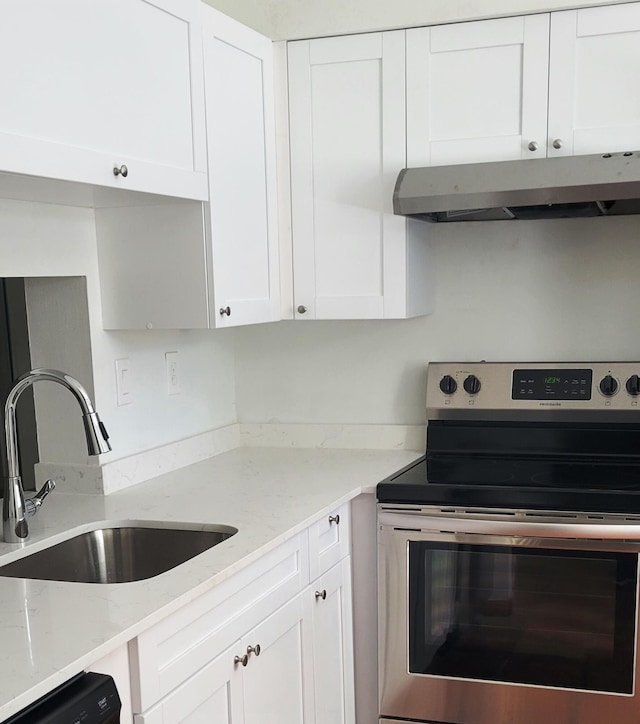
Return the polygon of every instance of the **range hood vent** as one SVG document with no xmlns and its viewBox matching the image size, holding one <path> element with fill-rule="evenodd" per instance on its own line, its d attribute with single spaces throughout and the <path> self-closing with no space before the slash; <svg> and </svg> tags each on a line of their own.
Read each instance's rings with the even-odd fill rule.
<svg viewBox="0 0 640 724">
<path fill-rule="evenodd" d="M 432 222 L 553 219 L 640 214 L 640 152 L 627 152 L 616 154 L 605 154 L 403 169 L 398 176 L 393 198 L 394 213 Z"/>
</svg>

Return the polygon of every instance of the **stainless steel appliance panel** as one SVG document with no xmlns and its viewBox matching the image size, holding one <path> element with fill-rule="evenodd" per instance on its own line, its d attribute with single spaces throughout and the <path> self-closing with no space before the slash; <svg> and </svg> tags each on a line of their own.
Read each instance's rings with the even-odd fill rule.
<svg viewBox="0 0 640 724">
<path fill-rule="evenodd" d="M 542 721 L 599 724 L 604 720 L 624 724 L 637 723 L 640 707 L 636 658 L 638 627 L 638 553 L 640 549 L 640 516 L 597 516 L 506 511 L 443 511 L 427 507 L 379 505 L 379 566 L 380 704 L 381 723 L 399 719 L 415 722 L 454 722 L 458 724 L 538 724 Z M 618 593 L 601 603 L 588 596 L 570 601 L 580 588 L 570 589 L 561 609 L 555 608 L 553 626 L 570 647 L 573 633 L 561 630 L 568 620 L 598 615 L 601 639 L 594 646 L 595 656 L 612 654 L 607 647 L 623 644 L 621 669 L 626 675 L 610 677 L 609 686 L 600 674 L 591 688 L 552 684 L 553 672 L 535 672 L 535 666 L 546 659 L 530 655 L 536 639 L 526 630 L 527 620 L 522 621 L 522 630 L 529 642 L 520 662 L 530 660 L 534 672 L 519 673 L 520 678 L 547 681 L 543 684 L 509 681 L 518 667 L 518 655 L 509 660 L 504 671 L 490 680 L 467 676 L 410 673 L 415 667 L 409 656 L 410 616 L 425 625 L 421 631 L 422 638 L 446 636 L 446 611 L 461 607 L 461 594 L 454 599 L 447 591 L 438 590 L 439 599 L 428 604 L 437 608 L 440 617 L 434 628 L 429 628 L 425 605 L 421 608 L 409 599 L 409 546 L 417 543 L 476 551 L 512 550 L 532 559 L 546 552 L 562 563 L 548 568 L 561 577 L 574 556 L 579 565 L 575 571 L 588 571 L 583 563 L 593 557 L 595 566 L 581 587 L 594 585 L 589 576 L 598 576 L 598 566 L 610 578 L 607 560 L 620 561 L 627 567 L 618 577 L 629 577 L 626 604 Z M 499 625 L 510 595 L 487 596 L 488 613 Z M 520 584 L 509 577 L 514 573 L 503 566 L 494 575 L 494 589 L 517 589 Z M 540 633 L 540 641 L 555 636 L 553 630 Z M 578 633 L 584 621 L 566 626 Z M 472 665 L 464 661 L 461 673 L 473 671 Z M 560 650 L 561 642 L 556 640 L 550 649 Z M 619 688 L 615 691 L 601 691 L 596 688 Z M 418 595 L 429 598 L 428 589 Z M 474 557 L 467 555 L 465 566 Z M 606 584 L 615 590 L 616 582 Z"/>
</svg>

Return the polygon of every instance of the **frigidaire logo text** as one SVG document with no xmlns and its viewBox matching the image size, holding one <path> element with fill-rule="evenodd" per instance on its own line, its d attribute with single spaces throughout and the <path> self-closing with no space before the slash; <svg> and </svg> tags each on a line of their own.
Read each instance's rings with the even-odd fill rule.
<svg viewBox="0 0 640 724">
<path fill-rule="evenodd" d="M 556 407 L 560 407 L 562 406 L 560 402 L 540 402 L 540 406 L 547 406 Z"/>
</svg>

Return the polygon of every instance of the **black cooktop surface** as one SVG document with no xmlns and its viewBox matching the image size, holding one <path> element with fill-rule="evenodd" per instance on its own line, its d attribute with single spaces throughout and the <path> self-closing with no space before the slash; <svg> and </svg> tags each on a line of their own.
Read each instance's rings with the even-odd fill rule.
<svg viewBox="0 0 640 724">
<path fill-rule="evenodd" d="M 573 477 L 567 477 L 566 462 L 560 478 L 548 473 L 548 468 L 537 477 L 531 474 L 531 461 L 519 461 L 523 477 L 518 476 L 518 464 L 513 461 L 477 461 L 469 466 L 474 474 L 444 481 L 440 478 L 442 471 L 442 460 L 429 461 L 423 457 L 377 484 L 377 498 L 379 503 L 429 505 L 445 507 L 470 507 L 527 510 L 580 511 L 587 512 L 640 514 L 640 471 L 634 465 L 626 475 L 624 470 L 611 471 L 609 466 L 592 465 L 590 470 L 581 464 Z M 510 480 L 505 471 L 494 478 L 483 474 L 482 469 L 495 471 L 496 467 L 511 468 L 512 475 Z"/>
</svg>

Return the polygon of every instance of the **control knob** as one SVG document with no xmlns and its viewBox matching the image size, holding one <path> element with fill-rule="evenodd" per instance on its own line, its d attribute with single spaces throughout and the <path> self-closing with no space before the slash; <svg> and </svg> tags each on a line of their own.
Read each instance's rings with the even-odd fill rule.
<svg viewBox="0 0 640 724">
<path fill-rule="evenodd" d="M 441 391 L 445 394 L 450 395 L 456 392 L 457 388 L 457 383 L 455 379 L 450 375 L 445 375 L 440 381 L 439 386 Z"/>
<path fill-rule="evenodd" d="M 603 395 L 608 397 L 613 396 L 617 392 L 618 388 L 618 383 L 616 379 L 610 375 L 606 375 L 600 382 L 598 387 Z"/>
<path fill-rule="evenodd" d="M 481 384 L 479 379 L 474 375 L 470 375 L 463 381 L 463 387 L 466 392 L 470 394 L 477 394 L 481 388 Z"/>
<path fill-rule="evenodd" d="M 626 383 L 626 389 L 629 394 L 633 396 L 636 396 L 640 394 L 640 377 L 636 374 L 629 377 Z"/>
</svg>

